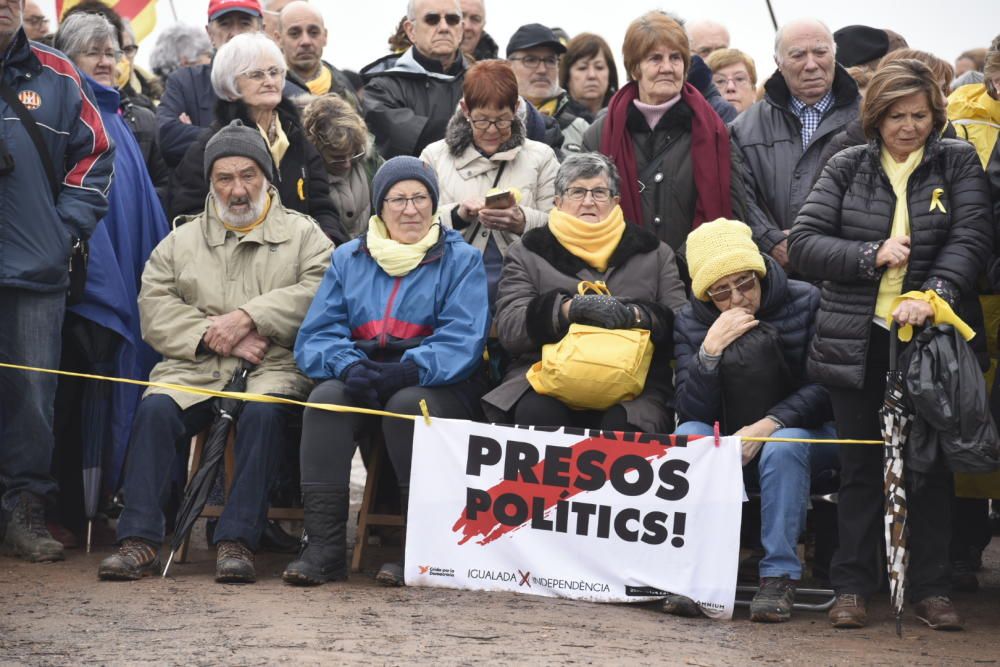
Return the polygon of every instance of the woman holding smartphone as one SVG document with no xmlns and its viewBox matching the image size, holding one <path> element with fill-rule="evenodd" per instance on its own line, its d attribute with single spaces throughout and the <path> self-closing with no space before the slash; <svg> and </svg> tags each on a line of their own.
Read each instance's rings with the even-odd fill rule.
<svg viewBox="0 0 1000 667">
<path fill-rule="evenodd" d="M 442 222 L 461 232 L 466 240 L 482 252 L 486 269 L 491 310 L 496 299 L 496 293 L 504 258 L 510 245 L 526 231 L 546 224 L 555 196 L 554 182 L 559 165 L 554 153 L 547 145 L 526 138 L 523 123 L 515 116 L 519 101 L 517 80 L 509 64 L 501 61 L 484 61 L 473 66 L 465 76 L 460 107 L 449 123 L 445 138 L 428 146 L 419 157 L 436 171 L 440 185 L 440 212 Z"/>
</svg>

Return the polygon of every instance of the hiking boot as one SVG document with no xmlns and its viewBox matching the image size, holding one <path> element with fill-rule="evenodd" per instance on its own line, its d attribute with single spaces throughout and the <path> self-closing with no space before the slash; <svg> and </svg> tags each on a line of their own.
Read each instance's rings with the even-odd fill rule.
<svg viewBox="0 0 1000 667">
<path fill-rule="evenodd" d="M 305 541 L 299 557 L 287 566 L 282 575 L 282 579 L 289 584 L 307 586 L 319 585 L 329 581 L 338 581 L 347 579 L 346 546 L 347 520 L 349 509 L 349 490 L 348 486 L 316 485 L 303 485 Z"/>
<path fill-rule="evenodd" d="M 405 586 L 404 565 L 404 561 L 386 563 L 381 566 L 375 578 L 376 582 L 385 586 Z M 403 521 L 401 542 L 404 556 L 405 556 L 406 534 L 406 520 L 408 509 L 409 484 L 400 484 L 399 489 L 401 510 L 401 514 Z"/>
<path fill-rule="evenodd" d="M 663 600 L 661 606 L 661 612 L 681 617 L 694 618 L 699 617 L 703 615 L 700 608 L 694 600 L 686 596 L 670 593 Z"/>
<path fill-rule="evenodd" d="M 160 565 L 156 547 L 143 540 L 136 538 L 126 538 L 120 544 L 116 553 L 107 557 L 100 563 L 98 573 L 99 579 L 109 581 L 127 581 L 138 580 L 145 576 L 160 574 Z"/>
<path fill-rule="evenodd" d="M 932 596 L 915 603 L 914 610 L 916 617 L 934 630 L 958 631 L 963 629 L 962 620 L 948 597 L 944 596 Z"/>
<path fill-rule="evenodd" d="M 31 562 L 47 562 L 64 560 L 63 545 L 52 537 L 46 526 L 44 503 L 31 493 L 21 493 L 12 512 L 5 513 L 6 529 L 0 550 L 3 554 L 18 557 Z"/>
<path fill-rule="evenodd" d="M 867 625 L 866 603 L 863 597 L 857 594 L 847 593 L 837 594 L 833 607 L 828 612 L 829 619 L 833 627 L 842 629 L 853 628 L 861 628 Z"/>
<path fill-rule="evenodd" d="M 788 621 L 791 616 L 798 581 L 791 579 L 787 574 L 780 577 L 762 577 L 759 589 L 753 598 L 750 605 L 750 621 L 757 622 L 775 623 Z"/>
<path fill-rule="evenodd" d="M 256 579 L 254 564 L 254 555 L 252 551 L 239 541 L 220 541 L 217 546 L 217 561 L 215 581 L 219 583 L 254 583 Z"/>
</svg>

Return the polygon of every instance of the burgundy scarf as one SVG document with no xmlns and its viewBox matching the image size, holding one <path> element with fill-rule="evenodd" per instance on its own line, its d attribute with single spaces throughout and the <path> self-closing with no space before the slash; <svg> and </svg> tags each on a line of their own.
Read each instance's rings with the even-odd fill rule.
<svg viewBox="0 0 1000 667">
<path fill-rule="evenodd" d="M 729 136 L 724 123 L 704 97 L 688 82 L 681 89 L 681 99 L 693 112 L 691 135 L 691 157 L 697 193 L 696 207 L 692 230 L 704 222 L 714 220 L 720 217 L 732 218 L 731 193 L 731 161 Z M 633 143 L 626 124 L 629 107 L 638 96 L 638 85 L 633 80 L 622 88 L 610 99 L 599 150 L 615 163 L 619 171 L 622 185 L 621 204 L 627 221 L 642 225 L 644 220 L 638 181 L 638 171 Z"/>
</svg>

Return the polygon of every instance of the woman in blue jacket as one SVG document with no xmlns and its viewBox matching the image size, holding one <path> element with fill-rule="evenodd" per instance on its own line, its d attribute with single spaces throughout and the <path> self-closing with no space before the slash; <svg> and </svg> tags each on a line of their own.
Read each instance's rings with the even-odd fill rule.
<svg viewBox="0 0 1000 667">
<path fill-rule="evenodd" d="M 487 282 L 481 254 L 454 231 L 442 228 L 435 215 L 440 190 L 433 170 L 415 157 L 401 156 L 385 162 L 372 181 L 373 215 L 367 234 L 339 247 L 300 329 L 295 348 L 296 361 L 303 373 L 320 382 L 309 397 L 311 402 L 378 408 L 397 413 L 419 414 L 419 402 L 424 399 L 432 416 L 471 420 L 479 415 L 478 403 L 483 391 L 478 374 L 489 325 Z M 282 578 L 291 584 L 312 585 L 346 578 L 346 531 L 351 463 L 359 435 L 380 427 L 399 483 L 403 512 L 407 509 L 413 426 L 411 421 L 386 417 L 378 421 L 364 415 L 308 409 L 304 413 L 301 452 L 301 476 L 308 543 L 300 557 L 286 568 Z M 391 585 L 403 584 L 402 563 L 384 564 L 376 579 Z"/>
<path fill-rule="evenodd" d="M 740 222 L 721 219 L 700 226 L 687 237 L 687 258 L 692 281 L 692 299 L 675 320 L 674 337 L 676 360 L 676 410 L 681 421 L 677 434 L 712 434 L 714 422 L 723 422 L 724 432 L 747 437 L 809 439 L 834 437 L 829 397 L 823 386 L 805 381 L 806 347 L 813 334 L 815 315 L 819 305 L 819 289 L 805 282 L 789 280 L 777 262 L 761 253 L 751 239 L 751 228 Z M 743 441 L 744 478 L 761 492 L 761 542 L 765 552 L 760 564 L 761 585 L 751 604 L 751 620 L 761 622 L 788 621 L 802 567 L 795 550 L 804 525 L 811 476 L 837 467 L 837 446 L 800 443 Z M 698 615 L 696 604 L 683 596 L 671 595 L 664 601 L 664 611 L 680 615 Z"/>
</svg>

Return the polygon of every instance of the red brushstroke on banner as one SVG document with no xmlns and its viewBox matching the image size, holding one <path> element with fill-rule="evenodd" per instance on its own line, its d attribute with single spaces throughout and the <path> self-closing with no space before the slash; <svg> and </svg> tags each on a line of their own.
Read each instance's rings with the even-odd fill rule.
<svg viewBox="0 0 1000 667">
<path fill-rule="evenodd" d="M 642 443 L 596 437 L 582 440 L 571 447 L 573 453 L 570 459 L 570 476 L 578 470 L 577 460 L 581 452 L 599 450 L 605 454 L 604 461 L 593 466 L 602 470 L 607 478 L 615 460 L 625 454 L 638 455 L 652 461 L 665 456 L 672 447 L 684 442 L 693 442 L 697 437 L 671 436 L 667 442 L 655 441 Z M 501 495 L 513 494 L 526 498 L 545 498 L 545 512 L 554 507 L 558 501 L 570 499 L 582 490 L 573 486 L 563 487 L 531 483 L 519 479 L 515 481 L 502 481 L 488 490 L 492 506 Z M 491 511 L 481 512 L 475 520 L 470 520 L 465 509 L 452 527 L 453 532 L 462 532 L 461 545 L 472 539 L 483 536 L 476 544 L 485 545 L 530 523 L 531 517 L 519 526 L 507 526 L 498 522 Z M 531 469 L 538 479 L 542 479 L 544 461 L 540 461 Z"/>
</svg>

